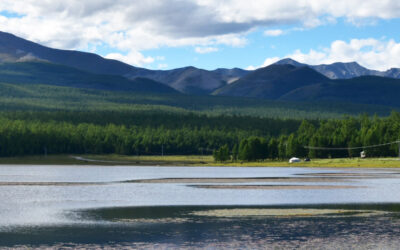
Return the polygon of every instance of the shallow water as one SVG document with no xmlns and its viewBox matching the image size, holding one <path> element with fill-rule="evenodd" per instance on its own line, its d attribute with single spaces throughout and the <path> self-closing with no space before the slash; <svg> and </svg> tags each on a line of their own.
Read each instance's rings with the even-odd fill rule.
<svg viewBox="0 0 400 250">
<path fill-rule="evenodd" d="M 298 168 L 180 167 L 153 167 L 55 166 L 0 166 L 0 246 L 68 246 L 116 246 L 121 243 L 125 246 L 146 247 L 156 243 L 163 247 L 235 247 L 228 244 L 230 238 L 235 239 L 236 247 L 252 246 L 268 242 L 277 246 L 290 246 L 301 239 L 309 244 L 317 244 L 322 238 L 337 237 L 350 231 L 349 237 L 362 237 L 369 235 L 365 242 L 379 243 L 378 239 L 386 239 L 383 243 L 388 249 L 398 234 L 397 212 L 389 215 L 367 218 L 317 218 L 239 218 L 227 220 L 214 218 L 184 221 L 185 216 L 179 213 L 164 221 L 132 220 L 131 215 L 119 221 L 105 219 L 95 214 L 107 208 L 116 209 L 125 207 L 129 211 L 143 207 L 152 214 L 162 214 L 170 208 L 198 207 L 221 206 L 256 206 L 286 205 L 307 206 L 314 204 L 341 204 L 400 203 L 400 172 L 396 169 L 332 169 Z M 208 183 L 179 183 L 179 178 L 243 178 L 245 177 L 285 177 L 289 179 L 271 182 L 263 180 L 246 183 L 224 182 L 223 185 L 247 185 L 307 186 L 311 185 L 350 186 L 354 188 L 304 189 L 209 188 L 197 188 Z M 298 235 L 288 229 L 287 233 L 279 236 L 271 225 L 296 227 L 325 227 L 337 221 L 337 226 L 331 225 L 334 235 L 317 235 L 304 232 Z M 162 179 L 173 178 L 178 181 L 153 183 L 125 182 L 135 180 Z M 299 178 L 315 178 L 315 183 L 309 180 L 302 182 Z M 355 230 L 352 225 L 363 225 L 360 231 Z M 332 178 L 325 182 L 320 176 Z M 254 225 L 255 233 L 248 233 Z M 213 236 L 209 235 L 210 230 L 217 233 Z M 376 225 L 374 231 L 370 225 Z M 240 237 L 247 234 L 247 239 Z M 214 182 L 211 185 L 222 185 Z M 295 176 L 295 181 L 289 180 Z"/>
</svg>

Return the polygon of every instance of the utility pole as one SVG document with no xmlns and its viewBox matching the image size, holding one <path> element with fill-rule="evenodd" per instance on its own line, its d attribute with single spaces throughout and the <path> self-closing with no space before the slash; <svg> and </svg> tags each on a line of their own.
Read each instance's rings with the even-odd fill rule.
<svg viewBox="0 0 400 250">
<path fill-rule="evenodd" d="M 398 140 L 397 143 L 398 143 L 399 153 L 399 161 L 400 159 L 400 140 Z"/>
<path fill-rule="evenodd" d="M 164 145 L 162 143 L 162 156 L 164 156 Z"/>
</svg>

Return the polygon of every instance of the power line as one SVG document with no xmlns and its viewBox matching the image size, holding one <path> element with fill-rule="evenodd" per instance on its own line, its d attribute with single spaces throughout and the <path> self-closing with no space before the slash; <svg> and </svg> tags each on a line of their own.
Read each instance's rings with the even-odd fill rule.
<svg viewBox="0 0 400 250">
<path fill-rule="evenodd" d="M 382 144 L 372 145 L 356 147 L 339 147 L 335 148 L 331 147 L 319 147 L 309 146 L 305 146 L 303 147 L 307 149 L 322 150 L 350 150 L 361 149 L 372 148 L 379 147 L 396 144 L 400 144 L 400 141 L 393 141 L 395 142 L 391 142 Z"/>
</svg>

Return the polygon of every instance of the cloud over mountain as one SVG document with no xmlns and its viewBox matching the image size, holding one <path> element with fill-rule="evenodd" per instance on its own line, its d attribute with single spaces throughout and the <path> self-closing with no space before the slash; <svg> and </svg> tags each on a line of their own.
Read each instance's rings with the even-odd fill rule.
<svg viewBox="0 0 400 250">
<path fill-rule="evenodd" d="M 0 10 L 10 15 L 0 15 L 0 29 L 49 46 L 67 49 L 84 49 L 96 51 L 97 48 L 106 45 L 122 53 L 129 62 L 139 64 L 144 64 L 152 61 L 140 52 L 144 50 L 165 47 L 194 46 L 210 47 L 219 45 L 236 46 L 244 46 L 247 42 L 246 34 L 259 27 L 272 27 L 283 24 L 296 24 L 309 27 L 318 26 L 326 19 L 344 18 L 351 22 L 364 19 L 378 18 L 383 19 L 400 17 L 400 2 L 393 0 L 382 1 L 374 0 L 365 1 L 359 0 L 338 0 L 333 2 L 328 0 L 312 0 L 298 1 L 294 0 L 272 1 L 256 0 L 252 1 L 232 0 L 215 1 L 211 0 L 140 0 L 136 1 L 124 0 L 87 0 L 83 1 L 75 0 L 66 1 L 60 0 L 45 1 L 23 0 L 1 0 L 0 5 Z"/>
<path fill-rule="evenodd" d="M 253 69 L 270 65 L 284 58 L 291 58 L 300 62 L 313 65 L 320 64 L 330 64 L 336 62 L 351 62 L 356 61 L 365 67 L 380 70 L 386 70 L 395 67 L 400 67 L 400 61 L 397 59 L 400 58 L 400 43 L 397 43 L 394 39 L 386 40 L 379 40 L 371 38 L 367 39 L 352 39 L 349 41 L 337 40 L 331 43 L 330 47 L 318 49 L 318 50 L 311 49 L 310 51 L 306 52 L 298 50 L 281 58 L 275 57 L 267 58 L 262 65 L 256 67 L 254 66 L 249 66 L 249 69 Z"/>
</svg>

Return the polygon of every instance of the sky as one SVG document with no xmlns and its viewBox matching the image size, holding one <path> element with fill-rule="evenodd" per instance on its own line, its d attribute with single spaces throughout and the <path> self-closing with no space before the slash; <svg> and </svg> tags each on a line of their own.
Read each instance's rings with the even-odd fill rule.
<svg viewBox="0 0 400 250">
<path fill-rule="evenodd" d="M 400 67 L 400 1 L 395 0 L 222 0 L 52 0 L 0 0 L 0 30 L 53 48 L 79 50 L 96 53 L 107 58 L 116 59 L 135 66 L 153 69 L 170 69 L 188 66 L 193 66 L 205 69 L 232 68 L 256 69 L 288 57 L 303 63 L 314 64 L 327 64 L 335 62 L 356 62 L 369 69 L 386 70 L 393 67 Z"/>
</svg>

